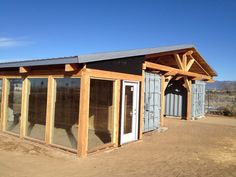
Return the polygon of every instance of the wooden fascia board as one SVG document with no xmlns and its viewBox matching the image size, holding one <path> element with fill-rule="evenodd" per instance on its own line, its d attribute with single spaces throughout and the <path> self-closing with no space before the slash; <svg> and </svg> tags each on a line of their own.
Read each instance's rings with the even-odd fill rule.
<svg viewBox="0 0 236 177">
<path fill-rule="evenodd" d="M 203 79 L 207 79 L 205 80 L 213 79 L 209 76 L 203 75 L 187 71 L 182 70 L 167 66 L 146 61 L 145 64 L 147 68 L 149 68 L 163 71 L 167 72 L 172 71 L 177 73 L 175 74 L 186 76 L 193 77 L 193 78 L 197 77 Z"/>
</svg>

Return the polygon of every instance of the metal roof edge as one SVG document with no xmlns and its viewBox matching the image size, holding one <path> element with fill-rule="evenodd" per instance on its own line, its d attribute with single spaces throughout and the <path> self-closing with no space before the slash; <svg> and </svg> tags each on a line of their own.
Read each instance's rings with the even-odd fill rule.
<svg viewBox="0 0 236 177">
<path fill-rule="evenodd" d="M 119 58 L 132 57 L 146 55 L 151 54 L 160 53 L 178 50 L 182 50 L 190 48 L 195 48 L 195 46 L 191 44 L 186 44 L 182 45 L 166 46 L 163 47 L 149 48 L 136 49 L 128 50 L 117 51 L 109 52 L 105 52 L 90 54 L 80 55 L 78 56 L 80 64 L 81 63 L 85 63 L 98 61 L 109 60 Z"/>
<path fill-rule="evenodd" d="M 43 59 L 27 60 L 20 61 L 16 61 L 0 63 L 0 68 L 6 68 L 15 67 L 19 67 L 26 66 L 24 67 L 31 66 L 36 66 L 49 65 L 62 64 L 79 63 L 78 56 L 71 56 L 69 57 L 52 58 Z"/>
</svg>

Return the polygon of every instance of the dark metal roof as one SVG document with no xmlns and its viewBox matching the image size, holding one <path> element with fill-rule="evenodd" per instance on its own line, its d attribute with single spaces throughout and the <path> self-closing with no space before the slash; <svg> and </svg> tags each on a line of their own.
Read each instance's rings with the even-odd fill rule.
<svg viewBox="0 0 236 177">
<path fill-rule="evenodd" d="M 81 63 L 85 63 L 98 61 L 114 59 L 119 58 L 131 57 L 138 56 L 142 56 L 146 55 L 159 53 L 172 51 L 181 50 L 192 48 L 195 48 L 194 45 L 177 45 L 175 46 L 169 46 L 165 47 L 151 48 L 139 49 L 122 51 L 110 52 L 101 53 L 84 55 L 78 56 L 79 58 L 79 62 Z"/>
<path fill-rule="evenodd" d="M 141 56 L 151 54 L 159 53 L 178 50 L 186 49 L 190 48 L 194 48 L 194 46 L 192 45 L 179 45 L 175 46 L 162 47 L 154 48 L 150 48 L 131 50 L 120 51 L 89 54 L 77 56 L 65 57 L 56 58 L 42 59 L 40 59 L 26 60 L 0 63 L 0 68 L 20 67 L 21 66 L 32 66 L 53 65 L 61 64 L 80 63 L 86 63 L 99 61 L 115 59 L 128 57 Z"/>
</svg>

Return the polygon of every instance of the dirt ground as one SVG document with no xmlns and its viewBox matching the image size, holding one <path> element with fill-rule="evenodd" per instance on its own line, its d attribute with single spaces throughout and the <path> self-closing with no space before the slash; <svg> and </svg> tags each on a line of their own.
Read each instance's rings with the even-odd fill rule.
<svg viewBox="0 0 236 177">
<path fill-rule="evenodd" d="M 187 176 L 212 177 L 236 177 L 236 119 L 213 117 L 209 117 L 195 121 L 188 121 L 173 119 L 165 119 L 165 123 L 168 130 L 162 133 L 154 132 L 145 134 L 142 141 L 131 143 L 119 148 L 91 155 L 86 158 L 78 158 L 74 155 L 65 153 L 58 150 L 24 140 L 19 139 L 2 133 L 0 133 L 0 177 L 66 177 L 109 176 L 138 176 L 183 177 Z"/>
</svg>

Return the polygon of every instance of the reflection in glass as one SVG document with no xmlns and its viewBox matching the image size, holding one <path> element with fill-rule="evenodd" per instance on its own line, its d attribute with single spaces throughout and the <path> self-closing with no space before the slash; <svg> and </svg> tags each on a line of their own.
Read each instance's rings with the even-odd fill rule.
<svg viewBox="0 0 236 177">
<path fill-rule="evenodd" d="M 47 83 L 48 83 L 46 78 L 31 78 L 33 79 L 29 79 L 29 98 L 28 115 L 28 119 L 26 127 L 26 134 L 27 136 L 41 140 L 44 140 L 45 136 L 46 117 L 47 97 Z"/>
<path fill-rule="evenodd" d="M 55 79 L 56 83 L 56 90 L 55 111 L 54 121 L 53 138 L 53 144 L 56 144 L 64 146 L 75 149 L 77 148 L 77 144 L 78 124 L 79 109 L 80 93 L 80 79 L 78 78 L 58 78 L 60 79 Z"/>
<path fill-rule="evenodd" d="M 21 107 L 22 91 L 22 80 L 20 79 L 8 79 L 6 83 L 7 85 L 7 111 L 6 111 L 7 113 L 6 118 L 7 116 L 6 126 L 6 130 L 14 133 L 19 134 L 20 126 Z"/>
<path fill-rule="evenodd" d="M 89 126 L 88 145 L 88 149 L 91 150 L 95 148 L 104 144 L 109 143 L 112 141 L 113 135 L 113 126 L 114 116 L 113 85 L 113 81 L 101 80 L 91 79 L 90 82 L 90 95 L 89 116 Z"/>
<path fill-rule="evenodd" d="M 125 91 L 124 108 L 124 134 L 131 133 L 132 131 L 132 124 L 133 108 L 133 91 L 134 87 L 132 86 L 127 86 L 125 87 Z"/>
</svg>

